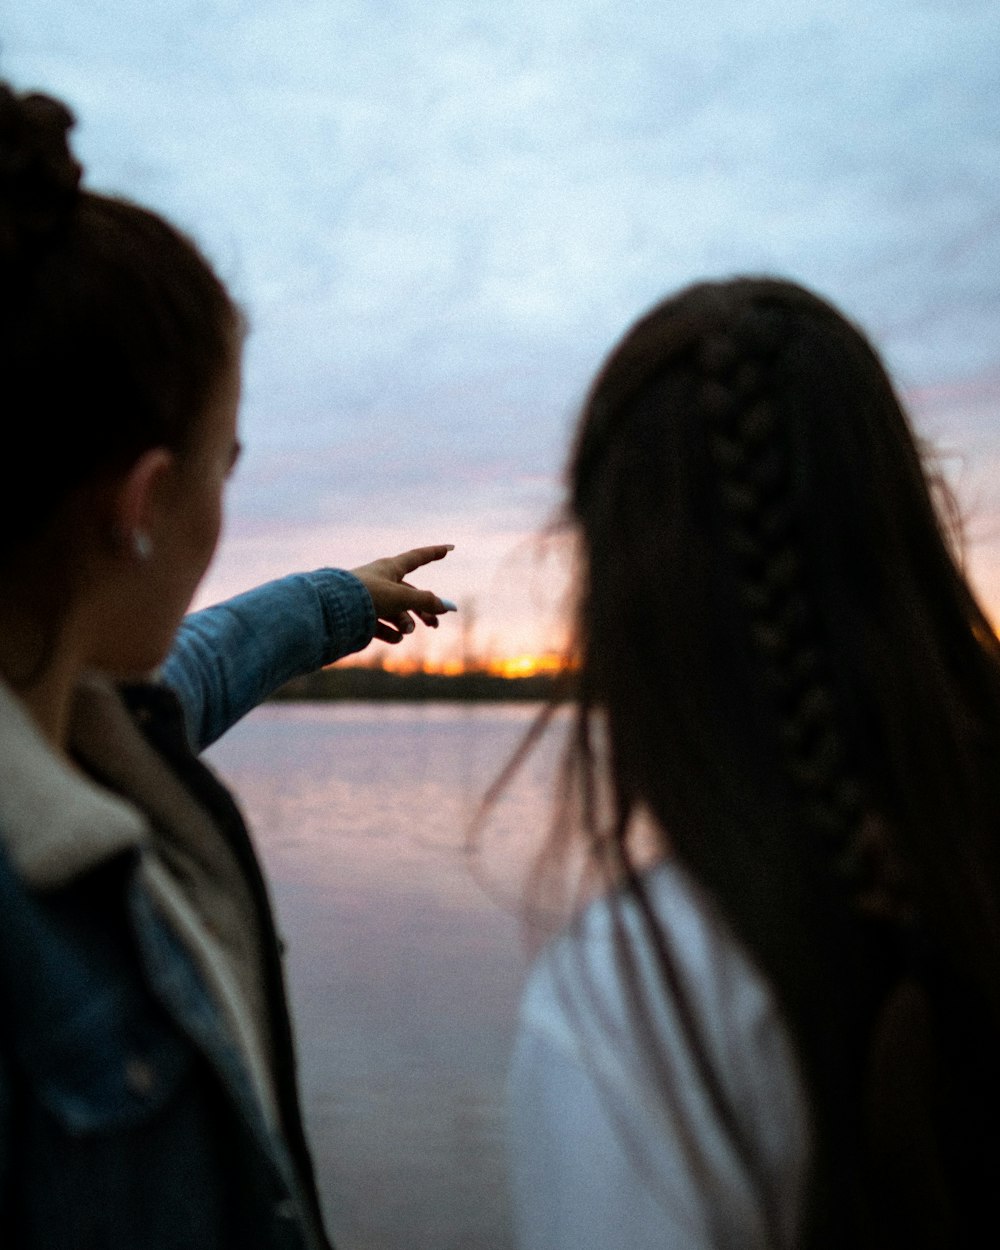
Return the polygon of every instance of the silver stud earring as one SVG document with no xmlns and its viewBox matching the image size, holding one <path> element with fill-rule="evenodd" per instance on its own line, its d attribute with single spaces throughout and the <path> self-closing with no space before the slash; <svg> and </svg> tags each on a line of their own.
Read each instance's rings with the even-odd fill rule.
<svg viewBox="0 0 1000 1250">
<path fill-rule="evenodd" d="M 152 554 L 153 548 L 152 541 L 149 535 L 143 530 L 137 529 L 132 532 L 131 540 L 133 552 L 137 559 L 146 563 Z"/>
</svg>

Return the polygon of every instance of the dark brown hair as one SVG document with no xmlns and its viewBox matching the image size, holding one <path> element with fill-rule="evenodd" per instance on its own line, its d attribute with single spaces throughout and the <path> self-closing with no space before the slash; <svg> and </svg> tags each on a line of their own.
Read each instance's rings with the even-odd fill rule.
<svg viewBox="0 0 1000 1250">
<path fill-rule="evenodd" d="M 161 217 L 136 205 L 80 188 L 81 168 L 67 146 L 73 116 L 62 103 L 40 94 L 18 94 L 0 83 L 0 380 L 2 409 L 0 491 L 0 559 L 41 531 L 67 493 L 99 472 L 124 466 L 150 445 L 183 450 L 236 351 L 241 319 L 227 292 L 195 245 Z"/>
<path fill-rule="evenodd" d="M 584 551 L 577 610 L 578 698 L 564 781 L 575 788 L 594 854 L 640 906 L 668 983 L 676 989 L 669 950 L 631 859 L 627 832 L 637 811 L 651 812 L 667 850 L 704 886 L 773 986 L 801 1058 L 817 1134 L 806 1239 L 813 1246 L 959 1245 L 991 1198 L 1000 1152 L 977 1133 L 1000 1113 L 995 1057 L 1000 1043 L 1000 648 L 959 567 L 935 504 L 914 436 L 882 365 L 866 338 L 830 305 L 792 282 L 740 278 L 690 287 L 645 315 L 612 351 L 585 403 L 569 468 L 569 511 Z M 603 822 L 591 797 L 603 783 L 611 795 L 611 816 Z M 607 756 L 592 747 L 597 725 L 607 732 Z M 716 1088 L 724 1123 L 738 1121 Z"/>
</svg>

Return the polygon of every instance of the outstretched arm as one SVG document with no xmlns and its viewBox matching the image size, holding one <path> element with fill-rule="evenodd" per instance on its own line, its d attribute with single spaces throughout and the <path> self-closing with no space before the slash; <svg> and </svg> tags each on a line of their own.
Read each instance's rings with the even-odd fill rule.
<svg viewBox="0 0 1000 1250">
<path fill-rule="evenodd" d="M 400 642 L 414 628 L 411 612 L 430 625 L 454 606 L 405 582 L 404 577 L 427 562 L 443 558 L 451 547 L 436 545 L 380 560 L 352 571 L 325 569 L 286 576 L 184 618 L 171 651 L 159 672 L 160 679 L 174 690 L 183 706 L 189 741 L 194 751 L 204 750 L 237 721 L 294 677 L 306 674 L 366 647 L 374 636 L 388 642 Z"/>
</svg>

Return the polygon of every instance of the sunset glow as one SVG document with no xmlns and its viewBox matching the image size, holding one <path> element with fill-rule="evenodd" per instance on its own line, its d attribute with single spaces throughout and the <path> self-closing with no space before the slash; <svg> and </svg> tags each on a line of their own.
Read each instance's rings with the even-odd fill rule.
<svg viewBox="0 0 1000 1250">
<path fill-rule="evenodd" d="M 495 657 L 479 662 L 468 664 L 456 657 L 433 660 L 392 652 L 380 654 L 376 667 L 404 676 L 420 673 L 450 676 L 456 676 L 468 672 L 479 672 L 512 679 L 542 675 L 553 676 L 565 670 L 568 666 L 564 656 L 556 652 L 548 651 L 543 653 Z"/>
<path fill-rule="evenodd" d="M 509 678 L 528 677 L 540 674 L 555 675 L 561 672 L 567 666 L 564 657 L 558 653 L 548 652 L 536 655 L 522 655 L 511 657 L 498 658 L 487 662 L 486 671 L 490 674 Z"/>
</svg>

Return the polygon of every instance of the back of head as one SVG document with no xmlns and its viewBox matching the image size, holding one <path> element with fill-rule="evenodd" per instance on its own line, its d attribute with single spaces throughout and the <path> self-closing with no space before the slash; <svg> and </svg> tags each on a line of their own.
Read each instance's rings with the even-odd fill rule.
<svg viewBox="0 0 1000 1250">
<path fill-rule="evenodd" d="M 82 189 L 81 170 L 66 141 L 73 117 L 60 102 L 38 94 L 20 95 L 0 83 L 0 382 L 3 388 L 3 454 L 0 481 L 0 566 L 44 530 L 72 490 L 96 476 L 122 468 L 148 447 L 160 445 L 183 451 L 237 349 L 239 317 L 226 291 L 194 245 L 158 215 L 124 201 Z"/>
<path fill-rule="evenodd" d="M 859 1235 L 860 1225 L 896 1224 L 889 1245 L 922 1223 L 925 1238 L 956 1219 L 960 1138 L 972 1105 L 952 1088 L 948 1123 L 935 1106 L 959 1036 L 998 1036 L 1000 997 L 1000 872 L 995 825 L 1000 795 L 1000 670 L 995 639 L 957 566 L 908 423 L 878 357 L 861 333 L 825 302 L 794 284 L 768 279 L 739 279 L 690 287 L 644 316 L 615 349 L 590 391 L 571 464 L 571 508 L 583 539 L 587 570 L 579 606 L 583 719 L 597 708 L 607 717 L 619 830 L 639 805 L 652 811 L 669 847 L 708 888 L 773 983 L 795 1036 L 813 1097 L 819 1144 L 813 1199 L 815 1244 Z M 913 1224 L 903 1221 L 897 1152 L 907 1153 L 899 1105 L 867 1098 L 875 1063 L 902 1072 L 916 1047 L 933 1056 L 934 1080 L 907 1100 L 931 1142 L 910 1164 L 937 1179 Z M 919 1036 L 905 1036 L 897 1009 L 917 985 Z"/>
</svg>

